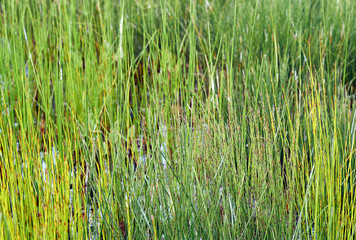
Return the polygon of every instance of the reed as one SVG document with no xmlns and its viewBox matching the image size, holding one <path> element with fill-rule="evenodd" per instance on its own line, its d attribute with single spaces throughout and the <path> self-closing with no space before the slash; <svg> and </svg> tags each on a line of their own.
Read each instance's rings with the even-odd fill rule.
<svg viewBox="0 0 356 240">
<path fill-rule="evenodd" d="M 0 239 L 44 238 L 49 239 L 292 239 L 354 239 L 356 230 L 355 133 L 356 129 L 355 92 L 356 4 L 350 0 L 295 0 L 161 1 L 144 0 L 136 1 L 20 1 L 5 0 L 0 3 L 0 205 Z"/>
</svg>

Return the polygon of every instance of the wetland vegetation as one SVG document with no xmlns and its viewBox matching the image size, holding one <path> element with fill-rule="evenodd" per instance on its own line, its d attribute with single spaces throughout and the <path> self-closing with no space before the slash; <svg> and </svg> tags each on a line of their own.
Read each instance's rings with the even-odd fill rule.
<svg viewBox="0 0 356 240">
<path fill-rule="evenodd" d="M 355 141 L 356 121 L 355 97 L 356 59 L 356 2 L 351 0 L 166 0 L 108 1 L 54 0 L 24 1 L 6 0 L 0 2 L 0 239 L 354 239 L 356 231 Z"/>
</svg>

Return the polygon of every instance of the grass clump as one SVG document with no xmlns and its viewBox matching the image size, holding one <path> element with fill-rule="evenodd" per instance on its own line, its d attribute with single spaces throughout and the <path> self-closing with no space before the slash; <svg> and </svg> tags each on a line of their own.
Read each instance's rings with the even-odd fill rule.
<svg viewBox="0 0 356 240">
<path fill-rule="evenodd" d="M 355 203 L 355 132 L 356 128 L 355 91 L 356 4 L 350 0 L 281 1 L 173 1 L 27 1 L 23 3 L 8 0 L 0 3 L 0 155 L 0 238 L 141 239 L 211 239 L 216 238 L 249 239 L 351 239 L 355 237 L 356 226 Z"/>
</svg>

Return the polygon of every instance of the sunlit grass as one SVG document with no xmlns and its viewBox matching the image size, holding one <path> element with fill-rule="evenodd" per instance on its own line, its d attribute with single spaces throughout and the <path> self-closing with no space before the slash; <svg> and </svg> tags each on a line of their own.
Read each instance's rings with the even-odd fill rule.
<svg viewBox="0 0 356 240">
<path fill-rule="evenodd" d="M 356 129 L 355 90 L 356 4 L 352 0 L 248 1 L 125 1 L 8 1 L 0 2 L 0 239 L 7 239 L 73 239 L 318 239 L 354 239 L 356 230 L 355 133 Z"/>
</svg>

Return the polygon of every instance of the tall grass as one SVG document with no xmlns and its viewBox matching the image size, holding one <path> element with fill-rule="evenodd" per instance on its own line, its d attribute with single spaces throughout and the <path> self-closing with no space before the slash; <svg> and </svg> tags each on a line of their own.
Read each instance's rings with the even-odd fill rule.
<svg viewBox="0 0 356 240">
<path fill-rule="evenodd" d="M 356 128 L 355 93 L 356 4 L 352 0 L 196 1 L 148 1 L 13 1 L 7 0 L 0 3 L 0 196 L 0 239 L 46 238 L 95 239 L 148 239 L 354 239 L 356 232 L 355 132 Z"/>
</svg>

